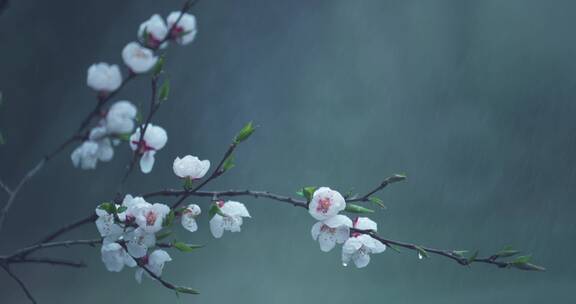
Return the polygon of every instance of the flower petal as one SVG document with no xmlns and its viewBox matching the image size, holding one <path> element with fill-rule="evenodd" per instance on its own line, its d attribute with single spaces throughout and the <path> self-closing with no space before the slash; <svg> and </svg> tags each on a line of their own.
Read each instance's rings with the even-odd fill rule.
<svg viewBox="0 0 576 304">
<path fill-rule="evenodd" d="M 140 160 L 140 167 L 142 172 L 146 174 L 150 173 L 151 172 L 154 165 L 155 159 L 154 154 L 155 156 L 156 151 L 151 150 L 153 151 L 148 151 L 143 154 Z"/>
</svg>

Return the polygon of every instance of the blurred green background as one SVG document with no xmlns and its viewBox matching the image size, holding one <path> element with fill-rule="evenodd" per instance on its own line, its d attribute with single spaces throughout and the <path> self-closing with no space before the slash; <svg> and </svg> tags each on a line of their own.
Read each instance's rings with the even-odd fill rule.
<svg viewBox="0 0 576 304">
<path fill-rule="evenodd" d="M 174 262 L 167 264 L 164 276 L 173 282 L 198 288 L 202 295 L 179 298 L 150 279 L 138 286 L 131 269 L 109 274 L 101 264 L 98 248 L 74 248 L 44 251 L 43 255 L 82 259 L 91 266 L 85 270 L 17 265 L 13 269 L 28 283 L 41 303 L 482 303 L 575 303 L 576 196 L 576 42 L 574 36 L 576 1 L 511 0 L 507 1 L 323 0 L 308 1 L 224 0 L 200 2 L 193 10 L 199 21 L 198 39 L 188 47 L 170 47 L 167 68 L 172 84 L 172 96 L 154 120 L 169 131 L 168 145 L 158 154 L 155 169 L 151 175 L 135 174 L 127 185 L 132 194 L 180 185 L 171 170 L 174 157 L 191 154 L 217 161 L 238 129 L 252 119 L 261 127 L 237 152 L 237 166 L 208 189 L 262 189 L 290 195 L 305 185 L 326 185 L 344 192 L 369 190 L 389 174 L 406 173 L 410 179 L 385 190 L 381 196 L 389 208 L 375 215 L 382 236 L 441 248 L 476 249 L 488 254 L 510 244 L 534 255 L 534 261 L 549 268 L 545 273 L 532 273 L 475 265 L 467 269 L 437 256 L 420 262 L 415 253 L 390 251 L 375 256 L 367 269 L 342 268 L 339 249 L 323 254 L 309 235 L 314 220 L 300 209 L 263 199 L 243 198 L 252 215 L 239 234 L 227 234 L 217 241 L 210 236 L 206 216 L 200 219 L 200 231 L 193 234 L 177 231 L 182 241 L 206 244 L 206 248 L 189 254 L 171 252 Z M 46 152 L 68 136 L 95 102 L 94 93 L 85 86 L 86 68 L 95 61 L 119 63 L 122 46 L 135 38 L 138 25 L 154 13 L 166 14 L 181 7 L 181 1 L 132 0 L 128 1 L 50 1 L 14 0 L 0 18 L 0 87 L 5 103 L 0 110 L 0 128 L 7 137 L 7 144 L 0 147 L 0 176 L 12 184 Z M 101 164 L 95 172 L 73 169 L 67 151 L 48 165 L 20 196 L 0 238 L 0 252 L 5 253 L 36 240 L 46 232 L 92 212 L 97 203 L 111 199 L 131 154 L 126 144 L 118 148 L 113 162 Z M 27 303 L 22 291 L 4 273 L 0 273 L 0 303 Z M 129 85 L 118 97 L 145 104 L 149 97 L 148 81 L 141 79 Z M 94 226 L 87 226 L 66 238 L 92 238 L 98 236 Z M 205 208 L 208 200 L 191 198 Z"/>
</svg>

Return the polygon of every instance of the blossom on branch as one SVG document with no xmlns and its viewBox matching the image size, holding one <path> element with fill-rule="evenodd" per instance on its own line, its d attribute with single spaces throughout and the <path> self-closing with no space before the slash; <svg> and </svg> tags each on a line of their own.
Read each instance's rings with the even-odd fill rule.
<svg viewBox="0 0 576 304">
<path fill-rule="evenodd" d="M 312 227 L 311 233 L 314 240 L 318 240 L 320 247 L 321 251 L 327 252 L 333 249 L 336 244 L 341 244 L 345 242 L 349 237 L 350 233 L 350 227 L 352 227 L 352 222 L 347 216 L 341 215 L 337 215 L 326 220 L 318 222 Z"/>
<path fill-rule="evenodd" d="M 173 170 L 176 175 L 181 178 L 187 178 L 193 180 L 200 179 L 205 176 L 208 171 L 210 167 L 210 160 L 200 160 L 197 156 L 187 155 L 182 158 L 176 157 L 173 163 Z"/>
<path fill-rule="evenodd" d="M 211 232 L 215 238 L 219 238 L 223 236 L 224 231 L 237 232 L 241 232 L 241 226 L 243 222 L 243 217 L 250 217 L 250 215 L 244 204 L 234 201 L 219 201 L 217 203 L 220 213 L 221 214 L 215 214 L 210 221 L 210 228 Z"/>
<path fill-rule="evenodd" d="M 338 192 L 331 189 L 327 187 L 320 187 L 314 192 L 309 204 L 308 209 L 311 216 L 320 221 L 328 219 L 334 216 L 345 209 L 346 203 L 344 197 Z"/>
<path fill-rule="evenodd" d="M 132 103 L 128 101 L 123 100 L 115 103 L 110 107 L 106 115 L 105 119 L 105 123 L 106 131 L 110 134 L 122 134 L 131 133 L 134 129 L 134 121 L 137 115 L 137 109 Z"/>
<path fill-rule="evenodd" d="M 386 245 L 366 234 L 357 233 L 353 233 L 351 237 L 345 242 L 342 248 L 342 262 L 344 266 L 347 266 L 350 261 L 353 261 L 357 268 L 362 268 L 367 266 L 370 261 L 370 254 L 374 254 L 384 252 L 386 249 Z M 359 217 L 353 222 L 353 227 L 357 229 L 377 231 L 377 224 L 368 218 L 364 217 Z"/>
<path fill-rule="evenodd" d="M 89 140 L 84 142 L 72 152 L 71 157 L 72 162 L 75 167 L 80 168 L 85 170 L 90 169 L 95 169 L 98 161 L 110 161 L 113 156 L 113 150 L 111 144 L 109 140 L 101 140 L 97 141 Z"/>
<path fill-rule="evenodd" d="M 162 250 L 155 250 L 148 256 L 143 258 L 144 264 L 140 267 L 146 267 L 150 271 L 155 275 L 159 277 L 161 276 L 164 266 L 166 262 L 173 261 L 169 255 L 166 251 Z M 143 268 L 136 269 L 135 277 L 138 283 L 141 283 L 144 270 Z"/>
<path fill-rule="evenodd" d="M 158 57 L 154 55 L 153 51 L 140 45 L 138 42 L 131 42 L 126 45 L 122 51 L 122 57 L 125 63 L 132 72 L 137 73 L 143 73 L 147 72 L 157 63 Z"/>
<path fill-rule="evenodd" d="M 196 220 L 196 217 L 201 214 L 201 210 L 199 206 L 195 204 L 190 204 L 184 209 L 183 210 L 181 216 L 181 223 L 183 227 L 187 230 L 191 232 L 193 232 L 197 231 L 198 227 Z"/>
<path fill-rule="evenodd" d="M 118 89 L 122 82 L 122 76 L 118 65 L 112 65 L 102 62 L 91 65 L 88 69 L 87 76 L 87 85 L 91 88 L 99 92 L 107 93 L 112 92 Z"/>
<path fill-rule="evenodd" d="M 134 260 L 125 250 L 121 245 L 115 242 L 111 242 L 106 244 L 102 246 L 101 251 L 101 257 L 104 264 L 108 271 L 115 272 L 120 272 L 125 266 L 132 267 L 136 266 L 136 262 Z"/>
<path fill-rule="evenodd" d="M 132 150 L 141 155 L 140 162 L 140 168 L 143 173 L 147 173 L 151 172 L 155 161 L 155 153 L 164 147 L 167 141 L 167 133 L 163 128 L 149 123 L 147 126 L 142 126 L 135 131 L 130 138 L 130 146 Z M 143 138 L 141 135 L 141 129 L 145 129 L 145 132 Z"/>
<path fill-rule="evenodd" d="M 167 18 L 167 23 L 169 28 L 173 28 L 170 34 L 172 39 L 175 39 L 176 42 L 182 45 L 185 45 L 190 43 L 194 40 L 197 33 L 197 24 L 195 16 L 191 14 L 186 13 L 182 14 L 181 12 L 177 11 L 169 14 Z M 178 22 L 175 26 L 173 25 Z M 182 17 L 180 18 L 181 13 Z"/>
<path fill-rule="evenodd" d="M 157 14 L 155 14 L 148 19 L 139 26 L 138 32 L 138 36 L 145 45 L 151 48 L 156 48 L 161 47 L 161 45 L 168 33 L 168 29 L 163 19 Z M 164 47 L 167 45 L 163 42 L 162 47 Z"/>
<path fill-rule="evenodd" d="M 149 248 L 154 246 L 156 243 L 156 238 L 154 233 L 149 233 L 140 227 L 136 229 L 131 229 L 126 232 L 124 236 L 124 240 L 126 241 L 126 247 L 130 255 L 136 258 L 142 257 L 146 255 Z"/>
<path fill-rule="evenodd" d="M 161 230 L 163 222 L 166 217 L 170 211 L 170 209 L 167 205 L 159 203 L 149 204 L 146 206 L 140 206 L 135 216 L 135 220 L 138 226 L 142 229 L 147 233 L 155 233 Z"/>
</svg>

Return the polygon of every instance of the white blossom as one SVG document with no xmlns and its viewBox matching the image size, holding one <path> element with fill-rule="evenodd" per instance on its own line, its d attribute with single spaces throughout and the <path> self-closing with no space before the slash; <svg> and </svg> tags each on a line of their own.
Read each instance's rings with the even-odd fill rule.
<svg viewBox="0 0 576 304">
<path fill-rule="evenodd" d="M 124 239 L 127 242 L 126 245 L 128 252 L 130 255 L 136 258 L 140 258 L 146 255 L 149 248 L 155 245 L 156 241 L 155 233 L 147 233 L 144 229 L 140 228 L 130 230 L 125 234 Z"/>
<path fill-rule="evenodd" d="M 138 37 L 150 47 L 155 48 L 159 47 L 161 42 L 163 41 L 168 33 L 168 29 L 163 19 L 156 13 L 147 20 L 141 24 L 138 30 Z M 167 44 L 163 44 L 164 47 Z"/>
<path fill-rule="evenodd" d="M 112 158 L 114 153 L 110 139 L 105 137 L 101 138 L 96 138 L 93 134 L 101 131 L 96 127 L 90 134 L 90 139 L 84 142 L 72 152 L 71 159 L 74 166 L 85 170 L 90 169 L 95 169 L 98 161 L 110 161 Z"/>
<path fill-rule="evenodd" d="M 380 253 L 386 250 L 386 246 L 377 240 L 368 235 L 364 234 L 359 234 L 361 235 L 351 237 L 345 242 L 342 248 L 342 262 L 344 266 L 347 266 L 351 259 L 353 261 L 357 268 L 362 268 L 368 265 L 370 261 L 370 254 Z"/>
<path fill-rule="evenodd" d="M 341 211 L 345 209 L 346 203 L 344 197 L 338 192 L 331 189 L 327 187 L 319 187 L 314 193 L 309 205 L 308 209 L 311 216 L 318 220 L 325 220 L 336 215 Z"/>
<path fill-rule="evenodd" d="M 197 31 L 197 26 L 196 19 L 192 14 L 184 13 L 170 34 L 173 37 L 175 37 L 176 42 L 182 45 L 190 44 L 194 39 L 196 35 Z M 170 29 L 176 22 L 180 16 L 182 12 L 171 12 L 167 18 L 167 24 Z"/>
<path fill-rule="evenodd" d="M 165 218 L 170 211 L 170 207 L 164 204 L 157 203 L 151 204 L 138 206 L 135 216 L 135 221 L 138 226 L 146 233 L 155 233 L 161 230 Z"/>
<path fill-rule="evenodd" d="M 120 272 L 125 266 L 132 267 L 136 266 L 136 262 L 134 260 L 125 250 L 121 245 L 115 242 L 111 242 L 103 245 L 101 249 L 101 257 L 104 264 L 108 271 L 115 272 Z"/>
<path fill-rule="evenodd" d="M 234 201 L 228 201 L 224 202 L 219 202 L 217 203 L 220 210 L 223 215 L 215 214 L 210 221 L 210 228 L 211 232 L 216 239 L 222 237 L 224 231 L 237 232 L 241 232 L 241 226 L 243 222 L 243 217 L 250 217 L 250 215 L 244 204 Z"/>
<path fill-rule="evenodd" d="M 152 170 L 155 160 L 155 153 L 164 147 L 167 141 L 167 133 L 163 128 L 152 124 L 148 124 L 141 143 L 140 140 L 141 134 L 140 128 L 137 128 L 130 138 L 130 145 L 132 150 L 142 154 L 140 161 L 140 168 L 143 173 L 148 173 Z"/>
<path fill-rule="evenodd" d="M 366 217 L 358 217 L 354 220 L 353 225 L 353 227 L 360 230 L 372 230 L 376 232 L 377 230 L 377 223 L 370 219 Z"/>
<path fill-rule="evenodd" d="M 164 266 L 166 262 L 173 261 L 169 255 L 166 251 L 162 250 L 154 250 L 145 260 L 146 262 L 143 267 L 145 267 L 149 270 L 155 275 L 161 277 Z M 135 277 L 138 283 L 141 283 L 143 274 L 145 269 L 140 268 L 136 270 Z"/>
<path fill-rule="evenodd" d="M 142 46 L 136 42 L 131 42 L 126 45 L 122 51 L 122 57 L 125 64 L 129 67 L 132 72 L 137 73 L 144 73 L 148 71 L 157 63 L 158 57 L 154 55 L 153 51 Z"/>
<path fill-rule="evenodd" d="M 113 134 L 122 134 L 131 133 L 134 128 L 134 121 L 136 117 L 137 113 L 137 109 L 132 103 L 128 101 L 123 100 L 115 103 L 110 107 L 106 115 L 105 122 L 105 127 L 108 133 Z"/>
<path fill-rule="evenodd" d="M 184 228 L 191 232 L 193 232 L 197 231 L 198 227 L 196 220 L 196 218 L 201 212 L 201 210 L 199 206 L 195 204 L 189 204 L 182 212 L 181 219 L 181 223 Z"/>
<path fill-rule="evenodd" d="M 97 91 L 102 92 L 111 92 L 117 90 L 120 86 L 122 82 L 122 76 L 118 65 L 112 65 L 102 62 L 91 65 L 88 69 L 87 76 L 87 85 L 91 88 Z"/>
<path fill-rule="evenodd" d="M 317 222 L 312 228 L 311 232 L 314 240 L 318 240 L 320 247 L 321 251 L 327 252 L 333 249 L 337 243 L 340 244 L 344 243 L 349 237 L 350 233 L 350 227 L 352 227 L 352 221 L 347 217 L 343 215 L 337 215 L 323 221 Z"/>
<path fill-rule="evenodd" d="M 115 221 L 113 214 L 109 214 L 107 211 L 103 210 L 98 207 L 95 211 L 98 218 L 95 223 L 100 234 L 104 239 L 106 241 L 115 241 L 121 236 L 123 232 L 123 228 L 118 225 Z"/>
<path fill-rule="evenodd" d="M 176 157 L 173 163 L 173 170 L 176 175 L 181 178 L 188 178 L 193 180 L 202 178 L 206 174 L 210 167 L 210 160 L 200 160 L 197 156 L 187 155 L 182 158 Z"/>
<path fill-rule="evenodd" d="M 358 233 L 353 233 L 351 237 L 345 242 L 342 248 L 342 260 L 344 267 L 352 260 L 357 267 L 360 268 L 367 266 L 370 260 L 369 254 L 381 253 L 386 250 L 386 245 L 366 234 Z M 375 232 L 377 231 L 377 223 L 366 217 L 358 217 L 353 222 L 353 227 L 362 230 L 371 230 Z"/>
</svg>

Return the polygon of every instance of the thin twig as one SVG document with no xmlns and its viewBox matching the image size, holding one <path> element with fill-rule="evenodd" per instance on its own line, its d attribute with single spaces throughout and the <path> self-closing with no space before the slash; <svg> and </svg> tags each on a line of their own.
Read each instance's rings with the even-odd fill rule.
<svg viewBox="0 0 576 304">
<path fill-rule="evenodd" d="M 94 246 L 102 243 L 102 239 L 89 239 L 87 240 L 72 240 L 56 242 L 46 242 L 27 247 L 18 250 L 9 256 L 8 255 L 8 259 L 19 258 L 17 257 L 22 257 L 38 250 L 47 248 L 60 247 L 67 247 L 75 245 L 81 245 Z"/>
<path fill-rule="evenodd" d="M 1 188 L 10 196 L 12 194 L 12 190 L 6 185 L 6 183 L 1 180 L 0 181 L 0 188 Z"/>
<path fill-rule="evenodd" d="M 42 257 L 42 258 L 29 257 L 27 258 L 15 258 L 11 259 L 7 258 L 4 259 L 6 263 L 11 264 L 33 263 L 38 264 L 47 264 L 55 266 L 66 266 L 76 268 L 83 268 L 87 265 L 83 262 L 79 262 L 60 259 L 50 258 L 46 258 Z M 0 257 L 0 261 L 4 258 Z"/>
<path fill-rule="evenodd" d="M 402 242 L 384 238 L 378 235 L 374 231 L 368 230 L 364 230 L 353 228 L 352 227 L 351 231 L 363 234 L 366 234 L 388 246 L 395 246 L 404 248 L 412 250 L 418 253 L 423 254 L 430 253 L 446 257 L 455 261 L 461 265 L 468 265 L 474 262 L 478 262 L 490 264 L 503 268 L 508 267 L 512 262 L 497 261 L 494 257 L 494 255 L 487 257 L 482 258 L 480 257 L 474 257 L 473 259 L 469 259 L 460 255 L 455 254 L 453 250 L 449 250 L 437 249 L 404 242 Z"/>
<path fill-rule="evenodd" d="M 7 264 L 4 264 L 0 263 L 0 265 L 13 280 L 15 280 L 24 292 L 31 303 L 37 303 L 35 299 L 25 284 L 17 275 L 12 272 Z"/>
<path fill-rule="evenodd" d="M 94 222 L 97 218 L 96 214 L 93 214 L 89 216 L 76 221 L 70 224 L 68 224 L 57 230 L 51 233 L 45 237 L 40 241 L 37 243 L 45 243 L 51 241 L 55 239 L 59 236 L 65 233 L 74 229 L 82 226 L 86 224 Z"/>
</svg>

